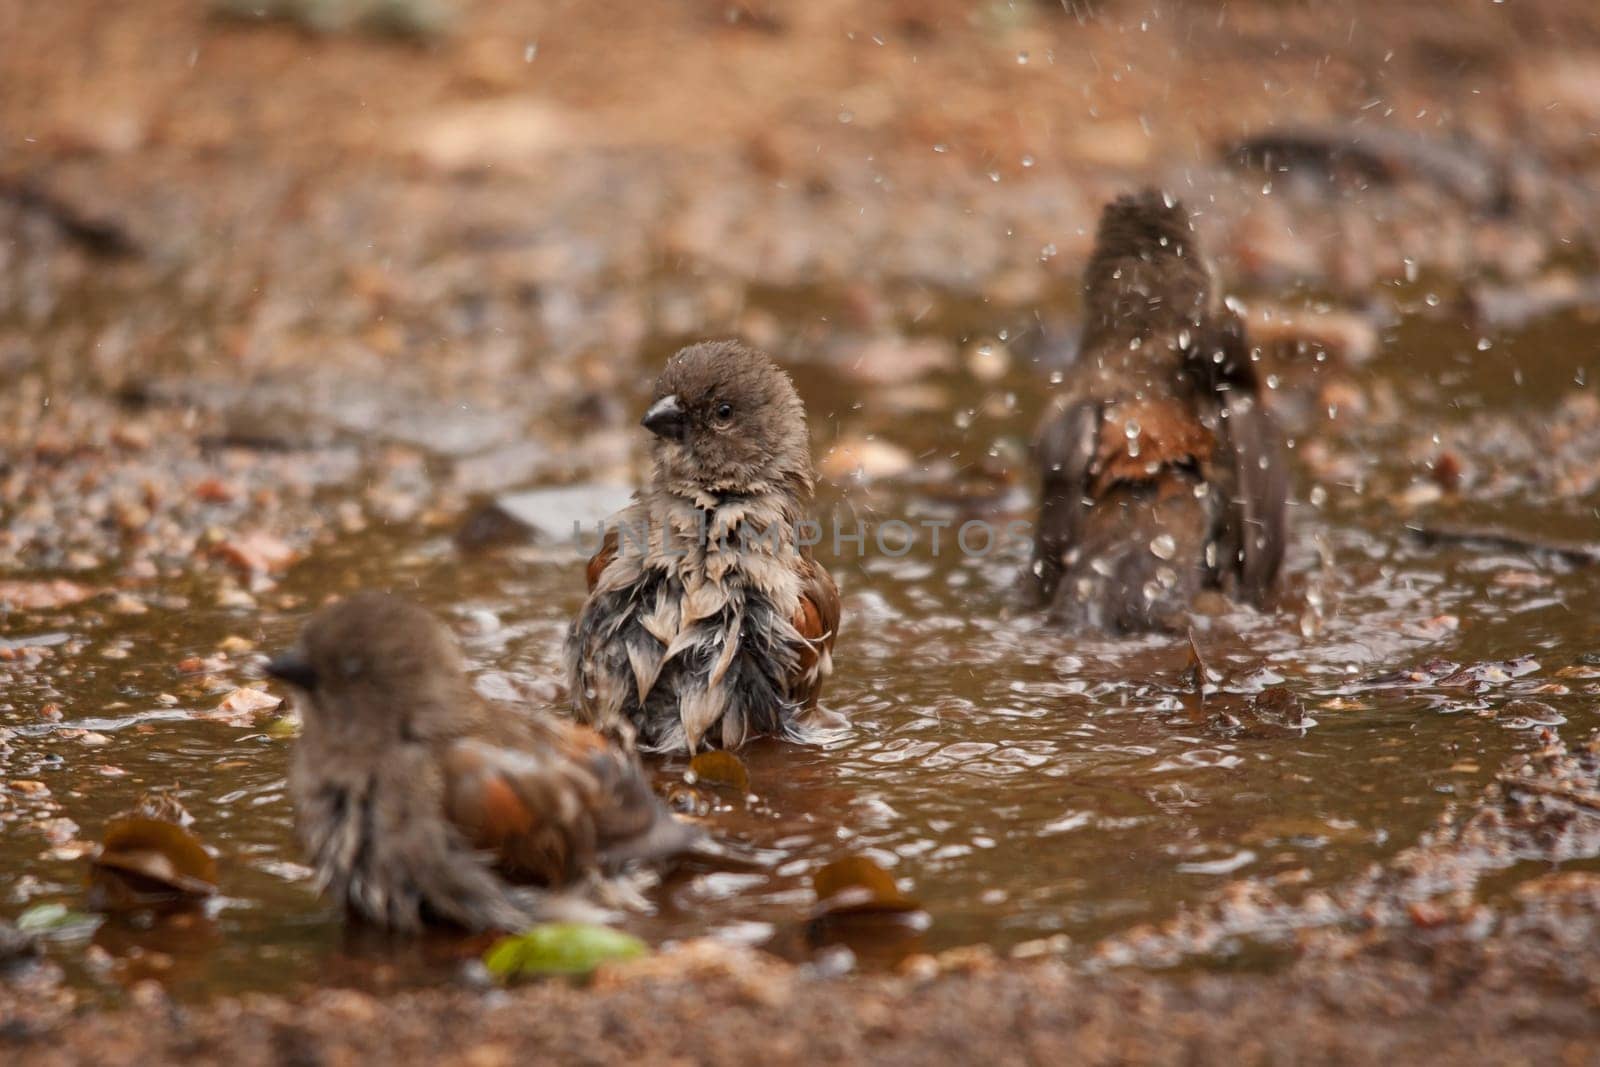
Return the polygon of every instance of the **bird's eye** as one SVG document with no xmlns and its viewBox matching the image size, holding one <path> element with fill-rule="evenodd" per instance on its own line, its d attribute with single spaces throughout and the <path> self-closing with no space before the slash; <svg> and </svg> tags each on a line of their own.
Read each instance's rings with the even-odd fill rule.
<svg viewBox="0 0 1600 1067">
<path fill-rule="evenodd" d="M 732 418 L 733 412 L 733 408 L 731 404 L 727 402 L 720 402 L 714 410 L 714 416 L 718 422 L 727 422 Z"/>
</svg>

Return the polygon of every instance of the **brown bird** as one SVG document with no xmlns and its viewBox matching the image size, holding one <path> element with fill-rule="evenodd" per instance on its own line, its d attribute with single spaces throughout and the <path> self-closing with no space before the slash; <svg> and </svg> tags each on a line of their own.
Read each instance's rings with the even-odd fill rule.
<svg viewBox="0 0 1600 1067">
<path fill-rule="evenodd" d="M 841 617 L 836 584 L 809 551 L 820 529 L 805 526 L 814 488 L 805 411 L 789 377 L 766 356 L 735 342 L 714 342 L 685 347 L 665 364 L 642 424 L 653 433 L 653 480 L 609 524 L 600 550 L 587 564 L 589 596 L 571 628 L 566 649 L 570 689 L 577 718 L 607 730 L 631 733 L 643 750 L 693 753 L 703 745 L 732 748 L 759 734 L 801 740 L 826 718 L 817 705 Z"/>
<path fill-rule="evenodd" d="M 455 639 L 429 612 L 385 593 L 363 592 L 319 610 L 306 625 L 296 648 L 271 661 L 267 672 L 297 688 L 304 730 L 295 747 L 289 780 L 298 833 L 323 891 L 366 921 L 407 932 L 431 921 L 477 930 L 512 929 L 571 910 L 572 899 L 519 887 L 558 889 L 630 866 L 693 852 L 705 842 L 697 830 L 675 820 L 653 794 L 636 759 L 586 727 L 561 719 L 490 706 L 471 689 Z"/>
<path fill-rule="evenodd" d="M 1261 392 L 1240 318 L 1220 302 L 1185 208 L 1158 192 L 1148 190 L 1116 200 L 1103 211 L 1085 282 L 1087 312 L 1077 366 L 1046 415 L 1034 453 L 1042 475 L 1040 516 L 1028 585 L 1054 622 L 1116 633 L 1178 628 L 1198 591 L 1212 587 L 1259 606 L 1267 599 L 1279 569 L 1286 541 L 1287 474 L 1280 433 L 1261 401 Z"/>
</svg>

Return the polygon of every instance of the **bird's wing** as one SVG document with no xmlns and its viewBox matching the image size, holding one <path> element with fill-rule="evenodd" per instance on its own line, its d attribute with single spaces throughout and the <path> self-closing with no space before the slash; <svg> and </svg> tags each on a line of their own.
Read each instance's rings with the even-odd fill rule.
<svg viewBox="0 0 1600 1067">
<path fill-rule="evenodd" d="M 1286 548 L 1288 475 L 1280 431 L 1259 398 L 1246 393 L 1230 393 L 1223 397 L 1223 439 L 1234 474 L 1233 496 L 1229 510 L 1232 535 L 1221 547 L 1236 557 L 1240 596 L 1259 606 L 1264 602 L 1276 578 Z"/>
<path fill-rule="evenodd" d="M 491 852 L 509 875 L 543 884 L 561 885 L 590 869 L 609 870 L 630 861 L 659 859 L 686 850 L 699 834 L 676 821 L 655 796 L 635 759 L 586 726 L 554 720 L 541 726 L 534 745 L 512 748 L 475 739 L 456 740 L 446 751 L 448 816 L 476 847 Z"/>
<path fill-rule="evenodd" d="M 1039 603 L 1047 602 L 1051 598 L 1063 572 L 1063 558 L 1076 541 L 1100 436 L 1100 405 L 1094 401 L 1080 400 L 1064 404 L 1044 423 L 1035 446 L 1035 458 L 1041 477 L 1039 525 L 1034 532 L 1034 555 L 1031 569 L 1032 585 Z"/>
<path fill-rule="evenodd" d="M 1187 355 L 1190 376 L 1215 398 L 1217 431 L 1220 445 L 1212 473 L 1225 495 L 1217 541 L 1219 571 L 1237 583 L 1238 594 L 1259 606 L 1271 590 L 1283 557 L 1287 539 L 1288 470 L 1281 431 L 1264 404 L 1241 319 L 1230 310 L 1214 315 Z"/>
<path fill-rule="evenodd" d="M 824 566 L 806 554 L 800 561 L 801 588 L 798 606 L 793 619 L 794 626 L 806 643 L 799 656 L 789 690 L 803 708 L 813 708 L 817 703 L 824 680 L 832 671 L 832 652 L 841 620 L 841 602 L 836 584 Z"/>
</svg>

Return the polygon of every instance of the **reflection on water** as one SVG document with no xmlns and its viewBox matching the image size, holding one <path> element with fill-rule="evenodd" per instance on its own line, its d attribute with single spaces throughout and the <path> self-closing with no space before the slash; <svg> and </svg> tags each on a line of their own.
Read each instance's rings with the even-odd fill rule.
<svg viewBox="0 0 1600 1067">
<path fill-rule="evenodd" d="M 1541 722 L 1578 734 L 1596 723 L 1590 671 L 1575 668 L 1595 643 L 1596 570 L 1413 544 L 1393 499 L 1414 477 L 1416 441 L 1478 418 L 1519 425 L 1563 395 L 1572 374 L 1552 372 L 1547 350 L 1539 389 L 1508 390 L 1502 378 L 1517 338 L 1486 357 L 1455 327 L 1408 320 L 1381 359 L 1372 391 L 1397 393 L 1405 419 L 1327 419 L 1312 405 L 1286 405 L 1298 445 L 1318 439 L 1316 464 L 1298 466 L 1296 532 L 1281 606 L 1267 615 L 1239 610 L 1200 620 L 1194 636 L 1220 686 L 1210 703 L 1232 709 L 1268 686 L 1285 686 L 1303 700 L 1310 726 L 1242 729 L 1193 710 L 1183 638 L 1065 639 L 1008 610 L 1019 551 L 972 559 L 919 542 L 907 556 L 828 559 L 844 592 L 845 622 L 825 703 L 849 716 L 853 728 L 819 749 L 760 743 L 744 752 L 756 798 L 748 805 L 723 797 L 706 819 L 716 832 L 772 852 L 769 870 L 679 873 L 654 894 L 655 914 L 627 924 L 654 942 L 708 933 L 800 956 L 833 939 L 807 926 L 814 870 L 845 853 L 865 853 L 895 873 L 933 916 L 929 930 L 878 932 L 857 946 L 864 961 L 981 941 L 1003 946 L 1064 933 L 1076 946 L 1202 900 L 1233 878 L 1326 887 L 1409 844 L 1453 797 L 1471 795 L 1511 753 L 1533 746 Z M 46 793 L 11 792 L 1 850 L 9 912 L 39 900 L 80 900 L 83 860 L 62 842 L 96 838 L 102 822 L 144 788 L 176 784 L 202 835 L 221 851 L 223 898 L 213 916 L 103 925 L 74 972 L 163 977 L 184 994 L 340 980 L 387 984 L 438 975 L 477 949 L 447 938 L 399 948 L 349 936 L 312 895 L 292 844 L 284 779 L 289 742 L 273 730 L 196 718 L 218 691 L 177 665 L 235 635 L 264 650 L 286 642 L 308 608 L 328 595 L 371 584 L 406 592 L 441 610 L 455 625 L 486 691 L 553 696 L 565 624 L 582 599 L 582 569 L 569 553 L 542 548 L 461 555 L 443 526 L 371 530 L 321 546 L 253 611 L 196 605 L 124 617 L 91 605 L 0 620 L 5 647 L 50 645 L 48 665 L 16 672 L 0 701 L 7 779 L 43 782 Z M 928 466 L 973 467 L 991 453 L 1016 457 L 1042 399 L 1042 372 L 1021 362 L 979 395 L 950 380 L 958 411 L 908 415 L 861 404 L 835 369 L 795 366 L 821 446 L 844 434 L 883 433 Z M 1015 490 L 960 502 L 923 486 L 825 489 L 821 510 L 842 516 L 1027 518 L 1027 496 Z M 1580 529 L 1595 505 L 1508 492 L 1460 511 L 1538 528 L 1530 508 Z M 1531 656 L 1527 671 L 1482 671 L 1465 683 L 1445 669 L 1393 674 L 1434 659 L 1469 664 Z M 1583 359 L 1600 332 L 1568 324 L 1566 350 Z M 242 680 L 241 651 L 211 672 Z M 680 760 L 659 767 L 662 788 L 682 777 Z"/>
</svg>

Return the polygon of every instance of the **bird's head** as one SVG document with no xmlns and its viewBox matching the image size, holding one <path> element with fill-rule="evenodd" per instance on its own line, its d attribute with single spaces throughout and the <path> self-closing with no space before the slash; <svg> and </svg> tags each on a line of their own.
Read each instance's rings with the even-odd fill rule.
<svg viewBox="0 0 1600 1067">
<path fill-rule="evenodd" d="M 335 733 L 350 731 L 372 732 L 373 739 L 414 739 L 439 733 L 474 700 L 456 641 L 446 628 L 422 607 L 386 593 L 365 590 L 320 609 L 305 626 L 296 645 L 268 662 L 266 673 L 293 686 L 304 698 L 298 702 L 307 731 Z"/>
<path fill-rule="evenodd" d="M 766 355 L 736 342 L 699 343 L 681 350 L 669 359 L 658 379 L 642 424 L 654 434 L 653 451 L 658 486 L 685 496 L 778 492 L 800 499 L 809 497 L 812 485 L 812 468 L 804 407 L 788 375 Z"/>
</svg>

